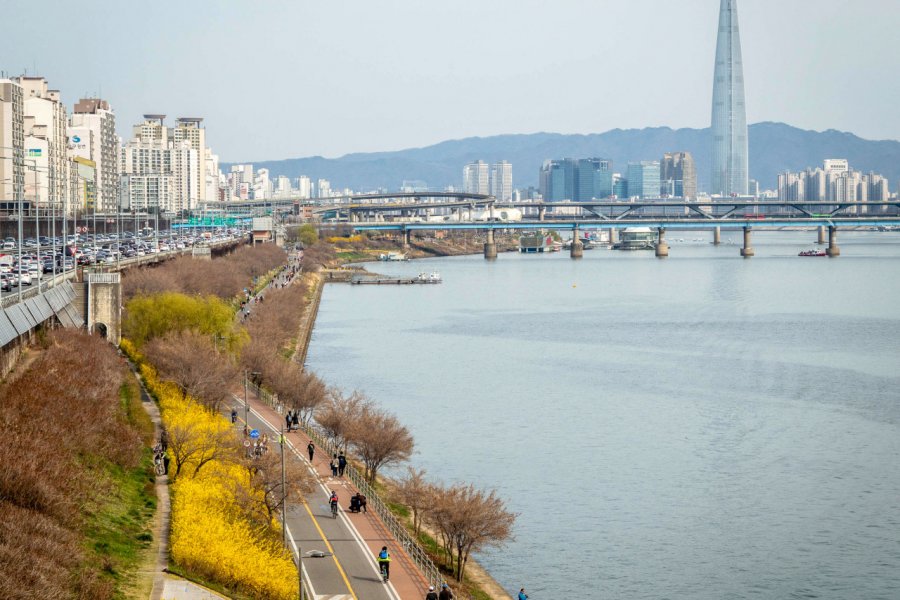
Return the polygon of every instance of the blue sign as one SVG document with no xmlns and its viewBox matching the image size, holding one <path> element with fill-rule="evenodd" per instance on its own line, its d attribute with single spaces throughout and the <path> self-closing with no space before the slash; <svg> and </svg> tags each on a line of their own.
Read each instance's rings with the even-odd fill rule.
<svg viewBox="0 0 900 600">
<path fill-rule="evenodd" d="M 74 143 L 78 143 L 82 140 L 81 139 L 79 136 L 75 135 L 71 138 Z"/>
<path fill-rule="evenodd" d="M 255 439 L 260 437 L 260 434 L 258 430 L 254 429 L 250 431 L 249 436 L 250 438 L 254 438 Z"/>
</svg>

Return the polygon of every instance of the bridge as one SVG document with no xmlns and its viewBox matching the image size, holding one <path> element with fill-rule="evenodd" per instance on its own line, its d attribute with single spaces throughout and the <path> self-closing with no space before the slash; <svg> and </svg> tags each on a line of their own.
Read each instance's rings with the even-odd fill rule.
<svg viewBox="0 0 900 600">
<path fill-rule="evenodd" d="M 379 206 L 386 210 L 403 210 L 407 207 L 424 208 L 428 207 L 435 208 L 453 206 L 486 206 L 496 201 L 491 195 L 462 192 L 385 192 L 377 193 L 331 196 L 326 199 L 315 199 L 295 197 L 286 197 L 232 201 L 205 201 L 200 203 L 200 211 L 223 211 L 236 214 L 252 214 L 256 212 L 281 212 L 292 210 L 294 205 L 301 202 L 306 203 L 326 200 L 329 205 L 320 205 L 313 211 L 318 214 L 335 211 L 342 215 L 336 218 L 348 218 L 348 214 L 367 206 Z M 429 200 L 443 199 L 443 202 L 431 202 L 421 203 L 422 199 Z M 395 202 L 404 199 L 412 200 L 407 204 Z"/>
<path fill-rule="evenodd" d="M 409 244 L 411 232 L 421 230 L 481 230 L 486 232 L 485 258 L 496 258 L 494 230 L 569 230 L 573 232 L 572 257 L 579 258 L 583 252 L 578 236 L 579 228 L 608 228 L 613 239 L 619 230 L 634 227 L 647 227 L 656 230 L 655 253 L 661 257 L 669 255 L 664 233 L 669 229 L 713 229 L 715 244 L 720 243 L 721 229 L 743 229 L 744 240 L 740 256 L 749 257 L 754 255 L 751 232 L 755 228 L 773 228 L 796 227 L 819 230 L 819 243 L 824 244 L 827 230 L 828 255 L 836 257 L 840 252 L 837 242 L 838 227 L 900 227 L 900 200 L 868 203 L 848 202 L 789 202 L 766 200 L 760 202 L 728 201 L 702 204 L 694 202 L 603 202 L 507 204 L 501 206 L 529 207 L 537 211 L 537 218 L 502 219 L 502 211 L 491 202 L 488 218 L 476 221 L 452 208 L 442 216 L 427 212 L 431 207 L 411 205 L 387 207 L 366 207 L 365 211 L 381 213 L 378 219 L 370 221 L 351 220 L 350 225 L 357 231 L 395 231 L 403 233 L 405 246 Z M 400 217 L 390 220 L 390 212 L 396 214 Z M 555 214 L 560 208 L 563 214 Z"/>
</svg>

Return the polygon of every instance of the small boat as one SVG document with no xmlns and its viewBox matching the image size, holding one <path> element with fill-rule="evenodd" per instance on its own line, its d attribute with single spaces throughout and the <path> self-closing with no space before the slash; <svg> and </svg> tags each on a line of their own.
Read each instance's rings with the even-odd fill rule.
<svg viewBox="0 0 900 600">
<path fill-rule="evenodd" d="M 441 275 L 437 272 L 433 272 L 429 273 L 421 272 L 417 277 L 418 282 L 434 284 L 437 283 L 441 283 L 442 281 Z"/>
<path fill-rule="evenodd" d="M 828 255 L 824 250 L 814 249 L 809 250 L 805 250 L 800 252 L 797 256 L 806 257 L 824 257 Z"/>
<path fill-rule="evenodd" d="M 401 261 L 407 261 L 409 260 L 406 254 L 397 252 L 390 252 L 386 253 L 382 253 L 378 257 L 380 261 L 394 262 Z"/>
</svg>

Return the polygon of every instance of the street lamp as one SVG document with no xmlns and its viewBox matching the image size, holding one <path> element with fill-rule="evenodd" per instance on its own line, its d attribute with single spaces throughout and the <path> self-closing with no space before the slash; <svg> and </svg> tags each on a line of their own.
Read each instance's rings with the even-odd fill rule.
<svg viewBox="0 0 900 600">
<path fill-rule="evenodd" d="M 245 415 L 245 434 L 249 434 L 249 415 L 248 392 L 248 373 L 245 369 L 244 378 L 244 393 Z M 254 371 L 249 373 L 254 379 L 258 377 L 262 373 Z"/>
</svg>

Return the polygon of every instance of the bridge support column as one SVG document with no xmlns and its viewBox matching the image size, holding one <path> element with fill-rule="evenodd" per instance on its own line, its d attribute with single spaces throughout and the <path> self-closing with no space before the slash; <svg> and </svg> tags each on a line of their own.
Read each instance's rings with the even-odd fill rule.
<svg viewBox="0 0 900 600">
<path fill-rule="evenodd" d="M 716 245 L 720 245 L 721 243 L 721 228 L 718 226 L 716 226 L 713 231 L 713 244 Z"/>
<path fill-rule="evenodd" d="M 825 227 L 823 226 L 819 226 L 818 229 L 818 235 L 817 244 L 822 245 L 826 243 L 825 234 Z"/>
<path fill-rule="evenodd" d="M 609 237 L 610 244 L 616 244 L 618 241 L 618 229 L 614 228 L 610 228 Z"/>
<path fill-rule="evenodd" d="M 743 229 L 743 233 L 744 239 L 743 246 L 740 251 L 740 256 L 747 258 L 752 257 L 755 253 L 751 243 L 751 228 L 746 225 Z"/>
<path fill-rule="evenodd" d="M 411 230 L 407 229 L 403 229 L 403 248 L 408 250 L 410 248 L 411 240 Z"/>
<path fill-rule="evenodd" d="M 826 250 L 826 254 L 830 257 L 836 257 L 840 255 L 840 250 L 836 243 L 837 228 L 834 226 L 828 226 L 828 247 Z"/>
<path fill-rule="evenodd" d="M 488 229 L 486 241 L 484 245 L 484 258 L 490 260 L 497 259 L 497 250 L 494 237 L 494 229 Z"/>
<path fill-rule="evenodd" d="M 655 255 L 660 258 L 667 257 L 669 254 L 669 248 L 665 240 L 665 228 L 658 228 L 658 240 L 655 249 Z"/>
<path fill-rule="evenodd" d="M 539 218 L 540 222 L 545 220 L 546 211 L 546 207 L 542 206 L 538 208 L 539 212 Z"/>
<path fill-rule="evenodd" d="M 573 230 L 573 234 L 572 243 L 570 251 L 570 258 L 575 259 L 582 258 L 583 256 L 584 246 L 579 236 L 579 231 L 576 225 Z"/>
</svg>

